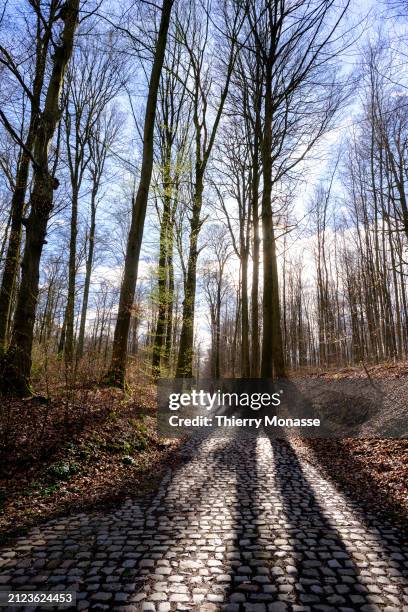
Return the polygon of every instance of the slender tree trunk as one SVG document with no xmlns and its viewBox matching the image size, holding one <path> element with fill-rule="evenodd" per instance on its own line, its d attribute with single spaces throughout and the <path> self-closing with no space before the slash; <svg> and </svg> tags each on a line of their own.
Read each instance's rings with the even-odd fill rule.
<svg viewBox="0 0 408 612">
<path fill-rule="evenodd" d="M 68 0 L 64 6 L 64 25 L 59 44 L 56 48 L 53 57 L 53 64 L 41 118 L 37 130 L 37 135 L 34 147 L 34 182 L 30 202 L 30 214 L 26 222 L 26 241 L 22 264 L 22 276 L 16 306 L 11 343 L 3 361 L 1 385 L 3 391 L 24 395 L 30 392 L 31 353 L 39 284 L 39 266 L 49 218 L 53 204 L 53 191 L 57 186 L 55 179 L 50 175 L 48 167 L 48 154 L 50 145 L 60 118 L 59 99 L 67 64 L 72 54 L 74 36 L 78 21 L 79 0 Z"/>
<path fill-rule="evenodd" d="M 215 378 L 219 379 L 221 375 L 221 354 L 220 350 L 221 336 L 221 317 L 222 293 L 223 271 L 224 270 L 220 269 L 220 275 L 218 281 L 217 291 L 216 308 L 215 331 Z"/>
<path fill-rule="evenodd" d="M 249 342 L 249 319 L 248 296 L 248 254 L 246 248 L 243 248 L 244 252 L 242 253 L 241 262 L 242 273 L 241 278 L 241 291 L 242 295 L 241 304 L 242 311 L 241 318 L 241 376 L 244 378 L 249 378 L 250 374 Z"/>
<path fill-rule="evenodd" d="M 80 325 L 78 339 L 76 358 L 78 362 L 83 357 L 86 320 L 88 305 L 91 279 L 94 253 L 95 241 L 96 219 L 96 190 L 94 187 L 91 197 L 91 215 L 89 237 L 89 246 L 86 264 L 86 269 L 82 304 Z"/>
<path fill-rule="evenodd" d="M 258 198 L 259 180 L 258 155 L 258 147 L 256 144 L 254 152 L 253 168 L 252 191 L 252 208 L 253 230 L 253 252 L 252 275 L 251 300 L 251 335 L 252 343 L 251 366 L 251 376 L 255 378 L 259 377 L 260 355 L 259 318 L 259 262 L 260 246 L 259 223 Z M 256 134 L 254 139 L 258 140 Z"/>
<path fill-rule="evenodd" d="M 163 210 L 160 232 L 159 257 L 158 268 L 158 311 L 152 357 L 152 372 L 154 377 L 159 377 L 161 361 L 165 339 L 166 318 L 167 306 L 167 282 L 168 238 L 171 208 L 171 175 L 170 177 L 171 150 L 169 146 L 165 161 L 164 176 L 164 187 Z"/>
<path fill-rule="evenodd" d="M 68 273 L 68 286 L 66 312 L 66 329 L 64 351 L 65 362 L 68 367 L 72 366 L 74 353 L 74 327 L 75 305 L 76 264 L 77 239 L 78 227 L 78 190 L 74 187 L 72 195 L 71 227 L 70 238 Z"/>
<path fill-rule="evenodd" d="M 232 346 L 232 362 L 231 367 L 232 371 L 231 373 L 233 378 L 235 378 L 237 349 L 238 337 L 239 324 L 241 308 L 240 292 L 238 288 L 236 298 L 236 314 L 234 324 L 234 332 Z"/>
<path fill-rule="evenodd" d="M 154 377 L 157 378 L 160 376 L 160 366 L 162 353 L 165 337 L 166 309 L 166 250 L 167 220 L 163 219 L 160 234 L 160 248 L 158 267 L 158 313 L 157 317 L 152 356 L 152 372 Z"/>
<path fill-rule="evenodd" d="M 272 280 L 273 284 L 272 303 L 272 346 L 274 366 L 274 375 L 277 377 L 285 377 L 286 374 L 281 325 L 280 297 L 279 290 L 279 283 L 276 248 L 276 243 L 274 234 L 273 219 L 272 221 L 271 251 L 272 259 Z"/>
<path fill-rule="evenodd" d="M 24 203 L 27 186 L 30 162 L 27 154 L 23 152 L 19 164 L 16 179 L 16 184 L 11 203 L 11 229 L 4 267 L 1 287 L 0 292 L 0 354 L 4 353 L 7 347 L 7 331 L 10 314 L 11 298 L 18 270 L 24 208 Z"/>
<path fill-rule="evenodd" d="M 13 211 L 11 207 L 10 209 L 7 221 L 6 226 L 4 229 L 3 239 L 2 240 L 0 252 L 0 262 L 3 262 L 5 252 L 9 237 L 9 232 L 12 220 L 12 215 Z"/>
<path fill-rule="evenodd" d="M 211 378 L 216 378 L 216 311 L 214 303 L 210 303 L 210 308 L 211 333 L 211 347 L 210 360 L 211 366 L 210 370 L 211 374 Z"/>
<path fill-rule="evenodd" d="M 110 369 L 105 379 L 107 383 L 120 386 L 124 386 L 127 355 L 127 342 L 131 315 L 137 278 L 139 258 L 153 165 L 153 138 L 158 91 L 165 52 L 171 11 L 174 0 L 163 0 L 162 11 L 155 55 L 150 80 L 145 115 L 143 150 L 140 181 L 136 197 L 133 203 L 131 225 L 128 238 L 123 279 L 120 293 L 118 314 L 115 329 Z"/>
<path fill-rule="evenodd" d="M 59 359 L 62 355 L 64 350 L 66 334 L 67 312 L 66 308 L 65 307 L 63 321 L 58 343 L 57 354 L 57 355 Z"/>
<path fill-rule="evenodd" d="M 54 324 L 55 313 L 58 299 L 56 295 L 56 289 L 53 283 L 52 290 L 50 297 L 50 302 L 45 322 L 44 344 L 47 344 L 50 340 Z"/>
<path fill-rule="evenodd" d="M 174 294 L 173 307 L 173 315 L 172 319 L 173 323 L 173 330 L 171 344 L 173 348 L 173 353 L 171 363 L 172 369 L 175 368 L 175 363 L 176 359 L 175 355 L 176 353 L 175 349 L 178 348 L 179 338 L 179 332 L 180 322 L 179 318 L 180 302 L 179 298 L 180 296 L 180 286 L 181 285 L 177 284 Z"/>
<path fill-rule="evenodd" d="M 43 316 L 41 322 L 39 336 L 39 344 L 43 344 L 46 334 L 46 326 L 49 319 L 49 314 L 52 307 L 53 280 L 51 280 L 48 287 L 47 292 L 46 299 Z"/>
<path fill-rule="evenodd" d="M 184 294 L 182 324 L 176 374 L 176 378 L 192 378 L 193 370 L 193 349 L 194 327 L 195 300 L 196 288 L 196 273 L 198 254 L 198 237 L 201 226 L 200 213 L 201 215 L 203 188 L 203 176 L 199 173 L 196 182 L 194 201 L 194 209 L 191 221 L 191 227 L 189 253 L 186 279 L 184 289 Z"/>
<path fill-rule="evenodd" d="M 171 364 L 171 359 L 173 335 L 173 321 L 174 299 L 174 275 L 173 252 L 173 247 L 174 241 L 173 237 L 174 227 L 174 222 L 172 218 L 168 228 L 168 258 L 167 262 L 168 278 L 168 285 L 167 294 L 168 294 L 166 314 L 166 334 L 165 347 L 163 357 L 163 365 L 168 371 Z"/>
<path fill-rule="evenodd" d="M 392 238 L 392 229 L 390 224 L 388 221 L 388 230 L 389 248 L 391 260 L 391 268 L 393 280 L 394 290 L 395 323 L 394 325 L 395 339 L 395 358 L 402 359 L 403 345 L 402 333 L 400 299 L 397 275 L 397 267 L 395 255 L 395 247 Z"/>
<path fill-rule="evenodd" d="M 259 321 L 259 268 L 260 246 L 259 219 L 259 152 L 261 136 L 261 106 L 262 100 L 261 91 L 262 87 L 261 83 L 259 49 L 257 53 L 256 74 L 256 87 L 254 104 L 255 108 L 255 119 L 253 139 L 252 173 L 251 196 L 251 206 L 253 230 L 253 251 L 252 274 L 251 301 L 251 342 L 252 346 L 251 357 L 251 376 L 255 378 L 259 377 L 260 361 L 260 344 Z"/>
</svg>

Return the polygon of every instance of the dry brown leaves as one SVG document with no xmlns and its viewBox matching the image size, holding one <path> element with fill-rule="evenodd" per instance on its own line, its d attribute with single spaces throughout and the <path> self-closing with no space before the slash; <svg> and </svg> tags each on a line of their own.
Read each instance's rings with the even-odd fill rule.
<svg viewBox="0 0 408 612">
<path fill-rule="evenodd" d="M 156 432 L 156 401 L 154 388 L 148 384 L 141 384 L 133 387 L 129 395 L 108 388 L 79 390 L 48 401 L 43 398 L 3 401 L 0 417 L 0 533 L 4 539 L 16 531 L 16 524 L 19 531 L 53 516 L 111 503 L 128 496 L 145 493 L 153 488 L 163 472 L 164 467 L 177 461 L 177 442 L 159 438 Z"/>
<path fill-rule="evenodd" d="M 391 438 L 349 438 L 345 439 L 329 439 L 295 440 L 297 451 L 307 460 L 323 469 L 328 476 L 353 498 L 361 501 L 371 510 L 390 515 L 408 525 L 408 440 Z M 383 403 L 384 416 L 395 409 L 399 388 L 395 386 L 397 378 L 406 383 L 408 375 L 408 361 L 399 363 L 384 363 L 376 365 L 365 365 L 322 372 L 309 372 L 308 376 L 322 378 L 328 380 L 351 379 L 368 379 L 381 382 L 385 391 L 392 390 L 392 401 Z M 401 397 L 401 401 L 405 402 L 407 398 Z M 400 392 L 404 393 L 402 384 Z"/>
<path fill-rule="evenodd" d="M 293 377 L 316 377 L 329 380 L 332 379 L 336 380 L 343 379 L 369 379 L 369 378 L 385 380 L 390 379 L 396 379 L 408 376 L 408 362 L 385 362 L 380 364 L 372 365 L 362 363 L 360 366 L 353 366 L 341 368 L 335 368 L 323 371 L 311 369 L 307 371 L 304 370 L 293 372 Z"/>
<path fill-rule="evenodd" d="M 408 526 L 408 441 L 404 440 L 376 439 L 311 439 L 309 440 L 296 440 L 295 445 L 297 450 L 301 456 L 323 470 L 340 488 L 354 499 L 361 501 L 369 510 L 392 516 Z"/>
<path fill-rule="evenodd" d="M 348 439 L 322 439 L 298 440 L 294 442 L 298 451 L 305 459 L 318 466 L 342 489 L 352 497 L 363 502 L 372 510 L 390 515 L 408 525 L 408 439 L 358 438 Z M 408 362 L 402 363 L 388 363 L 372 366 L 365 366 L 318 373 L 309 373 L 309 376 L 319 376 L 327 379 L 368 378 L 384 381 L 389 381 L 401 378 L 405 381 L 408 375 Z"/>
</svg>

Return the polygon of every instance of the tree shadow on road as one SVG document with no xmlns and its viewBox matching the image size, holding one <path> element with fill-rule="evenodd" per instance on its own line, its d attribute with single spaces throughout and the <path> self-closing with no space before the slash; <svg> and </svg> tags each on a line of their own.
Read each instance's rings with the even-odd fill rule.
<svg viewBox="0 0 408 612">
<path fill-rule="evenodd" d="M 341 512 L 337 512 L 331 505 L 332 500 L 326 498 L 329 509 L 334 511 L 335 525 L 327 517 L 327 513 L 319 503 L 296 455 L 290 445 L 282 440 L 271 440 L 274 457 L 275 483 L 283 505 L 283 513 L 285 517 L 286 538 L 291 542 L 293 564 L 286 568 L 293 590 L 291 594 L 295 602 L 304 605 L 313 605 L 324 604 L 332 606 L 348 606 L 354 607 L 371 603 L 364 585 L 360 583 L 358 569 L 345 546 L 340 532 L 347 529 L 342 520 Z"/>
<path fill-rule="evenodd" d="M 303 606 L 326 605 L 333 610 L 343 607 L 357 608 L 362 605 L 372 603 L 366 592 L 366 587 L 360 582 L 359 571 L 350 556 L 336 527 L 330 523 L 318 502 L 295 454 L 285 441 L 260 438 L 251 438 L 245 442 L 247 453 L 243 469 L 236 468 L 237 514 L 235 547 L 230 562 L 230 586 L 225 596 L 226 610 L 242 610 L 239 606 L 258 605 L 260 609 L 285 610 L 297 605 Z"/>
<path fill-rule="evenodd" d="M 377 456 L 363 453 L 359 455 L 358 442 L 352 439 L 317 439 L 304 441 L 304 445 L 307 450 L 307 457 L 314 465 L 318 465 L 349 499 L 363 506 L 366 510 L 364 518 L 368 524 L 380 517 L 398 525 L 401 529 L 400 540 L 408 541 L 408 524 L 406 496 L 400 494 L 406 487 L 403 482 L 403 477 L 398 472 L 398 463 L 404 462 L 408 446 L 408 441 L 381 440 L 370 439 L 364 441 L 375 445 L 376 441 L 382 447 L 388 443 L 392 450 L 385 449 L 379 452 Z M 381 470 L 388 472 L 389 468 L 394 469 L 400 486 L 387 486 L 388 484 L 395 485 L 392 476 L 384 484 L 381 480 Z M 387 463 L 380 464 L 382 456 L 386 459 Z"/>
<path fill-rule="evenodd" d="M 138 509 L 130 500 L 110 515 L 95 516 L 89 523 L 87 518 L 71 519 L 72 529 L 63 521 L 40 534 L 46 542 L 38 547 L 38 553 L 23 552 L 23 563 L 14 576 L 30 576 L 24 587 L 47 589 L 69 584 L 86 593 L 91 605 L 128 606 L 158 605 L 163 602 L 170 603 L 173 609 L 205 611 L 278 610 L 293 609 L 293 605 L 359 608 L 365 604 L 375 604 L 369 582 L 379 583 L 381 596 L 390 579 L 382 570 L 384 563 L 379 533 L 370 535 L 357 517 L 354 522 L 336 506 L 341 496 L 330 498 L 324 477 L 314 480 L 286 441 L 250 436 L 244 439 L 237 436 L 218 440 L 204 437 L 187 443 L 184 451 L 185 462 L 167 475 L 153 499 Z M 388 549 L 387 568 L 398 573 L 398 554 L 394 559 Z M 52 567 L 40 562 L 45 549 L 52 553 Z M 354 552 L 356 543 L 350 536 L 351 532 L 356 535 L 361 564 L 356 562 Z M 374 577 L 363 575 L 367 565 L 377 568 L 378 574 Z M 74 555 L 82 555 L 83 561 L 76 563 Z M 37 585 L 36 578 L 43 576 L 45 581 Z M 354 548 L 352 559 L 350 545 Z"/>
<path fill-rule="evenodd" d="M 361 514 L 355 511 L 347 498 L 337 493 L 325 479 L 319 477 L 314 483 L 311 474 L 306 474 L 294 450 L 287 441 L 272 440 L 271 444 L 274 454 L 275 482 L 283 503 L 283 508 L 296 557 L 296 583 L 300 588 L 295 598 L 305 605 L 316 605 L 322 600 L 329 605 L 357 608 L 362 605 L 395 605 L 403 601 L 403 588 L 407 586 L 400 548 L 401 544 L 395 536 L 395 532 L 386 525 L 382 528 L 368 528 L 361 520 Z"/>
</svg>

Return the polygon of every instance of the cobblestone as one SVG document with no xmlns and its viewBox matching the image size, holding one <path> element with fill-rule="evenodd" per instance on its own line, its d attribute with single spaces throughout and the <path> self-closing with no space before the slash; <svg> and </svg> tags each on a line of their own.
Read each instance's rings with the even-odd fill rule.
<svg viewBox="0 0 408 612">
<path fill-rule="evenodd" d="M 387 610 L 405 612 L 408 608 L 408 544 L 395 526 L 364 512 L 330 483 L 317 468 L 300 460 L 289 444 L 264 438 L 252 439 L 191 439 L 185 446 L 184 463 L 173 472 L 168 471 L 155 495 L 125 502 L 110 513 L 80 514 L 48 522 L 0 551 L 0 589 L 27 588 L 42 590 L 76 588 L 80 594 L 76 609 L 166 612 L 192 610 L 198 612 L 311 612 Z"/>
</svg>

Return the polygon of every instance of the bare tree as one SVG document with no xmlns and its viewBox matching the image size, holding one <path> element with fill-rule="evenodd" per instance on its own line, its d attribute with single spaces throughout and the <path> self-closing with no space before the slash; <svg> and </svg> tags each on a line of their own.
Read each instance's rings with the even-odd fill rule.
<svg viewBox="0 0 408 612">
<path fill-rule="evenodd" d="M 1 385 L 3 391 L 11 391 L 23 396 L 30 392 L 31 353 L 38 291 L 40 259 L 45 239 L 49 217 L 53 207 L 53 192 L 58 186 L 58 181 L 49 171 L 49 148 L 60 118 L 59 100 L 67 65 L 72 54 L 74 37 L 78 22 L 79 0 L 67 0 L 66 4 L 59 8 L 57 23 L 61 22 L 59 37 L 56 31 L 54 37 L 55 42 L 52 60 L 52 66 L 43 108 L 36 127 L 36 136 L 33 148 L 33 188 L 30 199 L 30 214 L 25 221 L 26 237 L 22 266 L 22 276 L 17 299 L 11 342 L 3 361 Z"/>
<path fill-rule="evenodd" d="M 254 53 L 258 56 L 261 63 L 264 86 L 263 133 L 261 148 L 263 185 L 262 202 L 263 292 L 263 334 L 261 375 L 266 378 L 285 375 L 284 351 L 282 334 L 276 236 L 272 203 L 274 186 L 299 163 L 324 131 L 338 104 L 327 73 L 326 81 L 322 80 L 328 61 L 339 50 L 331 48 L 334 34 L 348 6 L 348 1 L 338 12 L 334 2 L 326 1 L 286 3 L 282 0 L 272 3 L 255 0 L 250 5 L 249 14 L 250 39 Z M 312 124 L 310 120 L 312 104 L 315 113 Z M 329 89 L 324 93 L 324 82 L 329 82 Z"/>
<path fill-rule="evenodd" d="M 67 96 L 64 115 L 64 122 L 66 138 L 66 148 L 72 195 L 70 235 L 68 285 L 68 295 L 65 316 L 65 334 L 61 337 L 60 352 L 64 349 L 65 361 L 68 366 L 72 366 L 74 354 L 74 315 L 76 288 L 78 215 L 79 200 L 82 183 L 92 156 L 90 145 L 91 138 L 95 138 L 95 127 L 101 115 L 108 104 L 116 95 L 122 83 L 121 71 L 123 67 L 118 63 L 118 59 L 111 53 L 105 54 L 92 41 L 77 48 L 75 59 L 67 76 Z"/>
<path fill-rule="evenodd" d="M 211 363 L 212 363 L 211 372 L 212 377 L 219 379 L 221 375 L 221 313 L 223 301 L 228 290 L 228 286 L 225 280 L 225 271 L 227 263 L 231 255 L 231 247 L 228 240 L 228 230 L 222 226 L 208 226 L 208 240 L 206 250 L 208 253 L 209 259 L 205 262 L 203 283 L 204 287 L 204 292 L 210 308 L 210 313 L 212 340 Z"/>
<path fill-rule="evenodd" d="M 76 356 L 77 362 L 82 358 L 84 350 L 85 331 L 92 272 L 94 262 L 94 258 L 96 234 L 96 219 L 98 203 L 98 197 L 107 160 L 111 154 L 111 150 L 118 136 L 119 128 L 119 116 L 111 109 L 106 109 L 97 118 L 91 132 L 88 144 L 90 157 L 88 167 L 88 171 L 91 181 L 90 214 L 89 230 L 87 236 L 88 250 L 86 260 L 84 285 Z"/>
<path fill-rule="evenodd" d="M 138 189 L 133 201 L 131 226 L 129 233 L 125 262 L 125 266 L 121 288 L 117 320 L 115 328 L 112 357 L 110 368 L 105 380 L 110 384 L 123 386 L 125 378 L 128 336 L 133 302 L 136 284 L 139 258 L 153 165 L 153 139 L 157 102 L 161 73 L 164 59 L 171 12 L 174 0 L 163 0 L 159 29 L 156 42 L 145 113 L 143 143 L 143 150 L 140 179 Z"/>
<path fill-rule="evenodd" d="M 0 44 L 0 65 L 4 66 L 21 91 L 23 99 L 21 128 L 14 128 L 4 111 L 0 109 L 0 119 L 5 127 L 16 141 L 20 149 L 15 178 L 13 178 L 13 191 L 11 203 L 10 224 L 10 232 L 0 291 L 0 350 L 3 354 L 7 348 L 7 331 L 10 320 L 11 300 L 16 281 L 20 256 L 20 250 L 25 200 L 35 138 L 41 119 L 41 100 L 48 55 L 53 32 L 60 16 L 59 11 L 61 7 L 57 1 L 43 4 L 33 3 L 33 28 L 35 28 L 35 39 L 29 42 L 33 45 L 35 58 L 34 71 L 31 83 L 21 71 L 22 57 L 14 57 L 12 50 Z M 24 127 L 24 99 L 28 99 L 29 113 L 28 128 Z M 32 49 L 28 48 L 27 53 L 31 56 Z"/>
<path fill-rule="evenodd" d="M 160 90 L 160 101 L 157 117 L 157 135 L 159 155 L 159 173 L 156 190 L 162 205 L 160 224 L 160 236 L 158 270 L 158 312 L 152 358 L 152 370 L 155 377 L 160 375 L 162 357 L 165 365 L 168 366 L 172 340 L 172 319 L 174 284 L 173 256 L 174 240 L 174 225 L 180 191 L 180 183 L 184 178 L 189 150 L 190 131 L 189 126 L 191 104 L 187 96 L 185 79 L 187 75 L 179 74 L 183 58 L 181 45 L 175 37 L 168 52 L 168 63 L 163 71 Z"/>
<path fill-rule="evenodd" d="M 189 251 L 184 290 L 183 314 L 176 374 L 178 378 L 188 378 L 192 376 L 194 336 L 194 321 L 196 290 L 197 263 L 199 252 L 198 240 L 203 221 L 201 217 L 205 175 L 227 97 L 233 71 L 239 49 L 238 38 L 243 22 L 243 13 L 239 3 L 233 2 L 231 6 L 225 1 L 222 14 L 226 41 L 228 48 L 219 98 L 213 104 L 215 111 L 212 123 L 208 111 L 214 86 L 207 65 L 209 29 L 211 22 L 208 6 L 202 21 L 198 15 L 197 7 L 191 6 L 187 27 L 181 21 L 179 29 L 182 42 L 188 53 L 191 84 L 189 90 L 193 107 L 192 113 L 194 132 L 194 181 L 190 220 L 190 232 Z"/>
<path fill-rule="evenodd" d="M 251 176 L 250 153 L 245 131 L 245 126 L 238 115 L 238 120 L 233 120 L 232 125 L 227 127 L 220 150 L 220 156 L 223 160 L 223 168 L 219 170 L 223 179 L 225 195 L 219 187 L 217 188 L 219 200 L 230 235 L 234 251 L 240 262 L 241 278 L 240 286 L 241 290 L 241 376 L 247 379 L 250 375 L 250 338 L 249 315 L 248 269 L 250 249 L 252 212 L 251 205 Z M 235 205 L 233 209 L 232 205 L 233 201 Z"/>
</svg>

